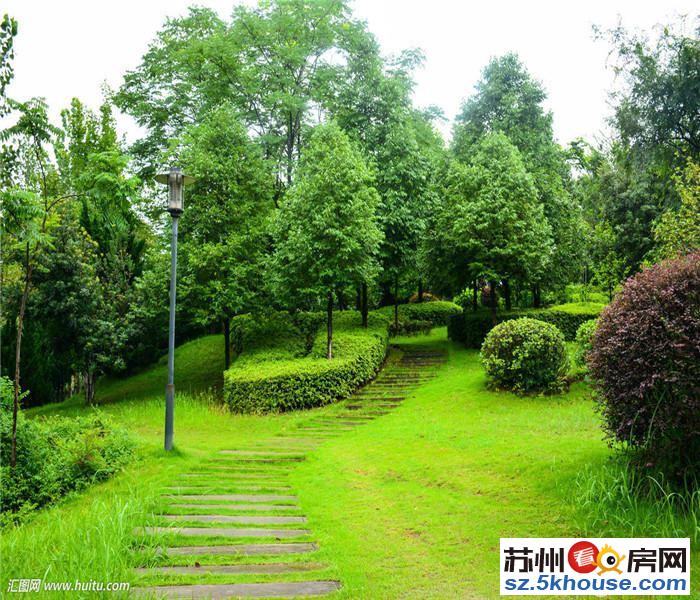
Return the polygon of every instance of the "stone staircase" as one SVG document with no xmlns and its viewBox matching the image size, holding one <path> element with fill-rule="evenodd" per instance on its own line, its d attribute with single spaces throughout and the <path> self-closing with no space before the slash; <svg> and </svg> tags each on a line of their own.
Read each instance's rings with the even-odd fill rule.
<svg viewBox="0 0 700 600">
<path fill-rule="evenodd" d="M 350 398 L 333 406 L 331 413 L 306 418 L 295 428 L 263 441 L 253 447 L 224 450 L 200 464 L 198 470 L 183 474 L 179 482 L 163 491 L 165 509 L 157 523 L 139 529 L 134 533 L 158 558 L 159 566 L 136 569 L 137 579 L 144 583 L 132 589 L 133 596 L 160 598 L 234 598 L 249 597 L 288 598 L 326 595 L 341 589 L 341 582 L 323 576 L 329 567 L 313 559 L 318 546 L 288 479 L 288 474 L 312 452 L 327 440 L 378 418 L 394 409 L 418 386 L 433 376 L 436 368 L 446 361 L 444 353 L 432 349 L 407 345 L 402 347 L 392 346 L 386 365 L 373 382 L 362 388 Z"/>
</svg>

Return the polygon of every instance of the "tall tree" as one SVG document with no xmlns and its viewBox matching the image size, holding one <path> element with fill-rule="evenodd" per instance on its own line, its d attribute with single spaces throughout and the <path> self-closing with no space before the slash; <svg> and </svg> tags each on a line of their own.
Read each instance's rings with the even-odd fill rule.
<svg viewBox="0 0 700 600">
<path fill-rule="evenodd" d="M 64 199 L 57 184 L 55 168 L 50 161 L 48 145 L 54 143 L 59 131 L 49 123 L 45 101 L 36 98 L 23 103 L 11 101 L 10 107 L 18 112 L 18 118 L 15 124 L 1 132 L 0 140 L 16 144 L 17 152 L 3 153 L 3 160 L 11 159 L 13 164 L 3 164 L 3 178 L 14 184 L 2 193 L 3 233 L 9 234 L 10 251 L 14 252 L 21 271 L 20 284 L 21 289 L 16 322 L 12 440 L 10 464 L 14 468 L 16 461 L 16 431 L 21 389 L 21 353 L 27 305 L 32 288 L 38 259 L 51 240 L 52 217 L 58 203 Z"/>
<path fill-rule="evenodd" d="M 125 111 L 133 115 L 148 133 L 134 148 L 144 167 L 162 152 L 183 128 L 196 122 L 216 106 L 231 103 L 238 111 L 245 125 L 263 146 L 265 157 L 274 160 L 279 192 L 290 183 L 308 125 L 318 120 L 318 113 L 323 111 L 321 100 L 328 82 L 358 45 L 357 38 L 366 35 L 364 23 L 352 20 L 347 0 L 275 0 L 261 3 L 256 7 L 236 6 L 229 23 L 222 21 L 213 10 L 193 8 L 185 18 L 168 20 L 135 70 L 128 73 L 115 101 Z"/>
<path fill-rule="evenodd" d="M 552 255 L 552 242 L 551 231 L 543 213 L 532 176 L 528 173 L 518 150 L 503 134 L 495 133 L 484 136 L 473 149 L 469 165 L 454 164 L 448 178 L 439 224 L 444 236 L 443 247 L 449 248 L 454 279 L 464 283 L 480 276 L 491 282 L 491 307 L 494 322 L 496 318 L 495 287 L 498 281 L 536 281 L 549 266 Z"/>
<path fill-rule="evenodd" d="M 277 285 L 281 293 L 298 302 L 303 298 L 326 298 L 327 322 L 327 359 L 333 357 L 333 318 L 334 296 L 336 288 L 372 281 L 378 272 L 376 257 L 381 239 L 381 231 L 377 223 L 376 210 L 380 198 L 373 186 L 373 175 L 360 152 L 336 124 L 317 126 L 304 152 L 295 181 L 285 198 L 277 218 L 276 229 L 278 243 L 274 258 Z"/>
<path fill-rule="evenodd" d="M 214 109 L 201 123 L 191 128 L 183 138 L 180 158 L 184 169 L 197 180 L 187 194 L 187 209 L 182 217 L 183 259 L 183 297 L 201 324 L 206 325 L 220 321 L 225 335 L 225 363 L 227 369 L 230 363 L 230 319 L 237 314 L 252 311 L 261 305 L 266 283 L 264 276 L 264 261 L 270 244 L 268 228 L 273 208 L 273 192 L 274 180 L 268 163 L 264 160 L 259 147 L 251 143 L 235 109 L 229 105 Z"/>
<path fill-rule="evenodd" d="M 552 231 L 555 256 L 549 269 L 542 273 L 542 280 L 533 284 L 559 285 L 569 282 L 580 273 L 579 241 L 582 234 L 582 220 L 580 207 L 569 192 L 569 170 L 564 152 L 555 141 L 552 126 L 552 114 L 544 109 L 546 94 L 542 85 L 533 78 L 515 54 L 507 54 L 491 61 L 484 70 L 473 95 L 465 101 L 455 123 L 453 133 L 453 150 L 459 159 L 467 162 L 474 146 L 487 132 L 502 132 L 519 150 L 526 168 L 533 176 L 539 198 Z"/>
<path fill-rule="evenodd" d="M 7 113 L 9 109 L 6 97 L 6 88 L 13 77 L 14 71 L 12 62 L 14 58 L 14 39 L 17 34 L 17 22 L 6 13 L 0 22 L 0 117 Z"/>
</svg>

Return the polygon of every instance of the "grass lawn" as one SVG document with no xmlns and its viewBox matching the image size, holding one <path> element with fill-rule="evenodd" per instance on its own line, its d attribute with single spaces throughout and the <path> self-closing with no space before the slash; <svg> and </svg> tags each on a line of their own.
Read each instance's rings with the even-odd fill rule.
<svg viewBox="0 0 700 600">
<path fill-rule="evenodd" d="M 397 340 L 404 344 L 432 344 L 449 350 L 449 361 L 436 376 L 393 412 L 327 442 L 291 473 L 291 480 L 320 547 L 318 557 L 344 585 L 337 598 L 498 598 L 499 537 L 644 535 L 632 521 L 614 518 L 593 520 L 574 503 L 580 473 L 606 471 L 609 457 L 585 384 L 576 384 L 567 395 L 552 397 L 523 398 L 487 390 L 477 354 L 446 341 L 444 327 L 427 336 Z M 270 436 L 313 414 L 335 411 L 336 406 L 277 416 L 231 416 L 205 397 L 178 397 L 176 411 L 176 451 L 167 456 L 161 449 L 163 420 L 163 365 L 129 379 L 109 382 L 97 389 L 105 411 L 133 432 L 140 442 L 140 460 L 116 478 L 39 513 L 32 521 L 2 535 L 2 590 L 10 577 L 33 577 L 53 581 L 131 581 L 133 528 L 144 524 L 158 506 L 158 490 L 202 457 Z M 182 346 L 177 362 L 181 382 L 192 381 L 191 390 L 215 387 L 222 340 L 216 335 Z M 76 400 L 32 412 L 69 414 L 82 408 Z M 639 514 L 653 514 L 654 506 L 641 507 Z M 695 546 L 691 562 L 697 564 L 699 557 Z M 698 593 L 698 577 L 694 577 L 694 593 Z"/>
</svg>

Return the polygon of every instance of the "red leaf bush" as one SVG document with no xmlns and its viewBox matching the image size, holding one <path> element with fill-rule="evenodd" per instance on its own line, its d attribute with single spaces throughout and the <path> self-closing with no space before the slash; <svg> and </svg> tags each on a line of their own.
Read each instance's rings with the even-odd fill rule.
<svg viewBox="0 0 700 600">
<path fill-rule="evenodd" d="M 680 258 L 663 262 L 645 270 L 628 280 L 616 298 L 601 314 L 588 357 L 589 370 L 596 384 L 598 400 L 610 438 L 636 451 L 636 462 L 660 470 L 676 480 L 698 479 L 700 475 L 700 252 Z"/>
</svg>

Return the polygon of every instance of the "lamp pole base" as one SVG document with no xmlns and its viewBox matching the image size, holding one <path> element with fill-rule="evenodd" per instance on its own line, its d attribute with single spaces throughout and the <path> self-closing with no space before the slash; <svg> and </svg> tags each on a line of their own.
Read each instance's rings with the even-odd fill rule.
<svg viewBox="0 0 700 600">
<path fill-rule="evenodd" d="M 173 444 L 173 434 L 174 412 L 174 384 L 166 384 L 166 391 L 165 422 L 165 436 L 164 447 L 166 451 L 172 450 Z"/>
</svg>

